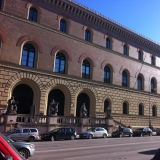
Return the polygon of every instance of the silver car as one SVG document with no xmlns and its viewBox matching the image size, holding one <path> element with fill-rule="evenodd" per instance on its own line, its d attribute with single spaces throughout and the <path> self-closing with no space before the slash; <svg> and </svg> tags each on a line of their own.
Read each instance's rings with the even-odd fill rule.
<svg viewBox="0 0 160 160">
<path fill-rule="evenodd" d="M 31 156 L 34 155 L 35 149 L 35 145 L 30 143 L 28 143 L 21 141 L 15 141 L 9 138 L 7 138 L 7 141 L 13 145 L 19 153 L 27 159 Z"/>
<path fill-rule="evenodd" d="M 106 138 L 108 135 L 108 133 L 106 129 L 99 127 L 95 128 L 91 128 L 84 132 L 80 133 L 80 138 L 87 138 L 91 139 L 97 137 L 101 137 Z"/>
<path fill-rule="evenodd" d="M 23 140 L 32 142 L 36 140 L 40 140 L 40 136 L 39 132 L 37 128 L 17 128 L 9 132 L 4 134 L 5 136 L 10 138 L 14 140 Z"/>
</svg>

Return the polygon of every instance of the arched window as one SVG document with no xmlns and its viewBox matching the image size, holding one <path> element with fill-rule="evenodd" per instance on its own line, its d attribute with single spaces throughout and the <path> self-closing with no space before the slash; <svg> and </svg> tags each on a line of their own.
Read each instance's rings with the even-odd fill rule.
<svg viewBox="0 0 160 160">
<path fill-rule="evenodd" d="M 126 102 L 124 102 L 123 105 L 123 114 L 128 114 L 128 106 Z"/>
<path fill-rule="evenodd" d="M 122 73 L 122 86 L 123 86 L 127 87 L 128 85 L 127 78 L 127 74 L 124 70 Z"/>
<path fill-rule="evenodd" d="M 0 0 L 0 11 L 2 8 L 2 0 Z"/>
<path fill-rule="evenodd" d="M 137 88 L 138 90 L 142 90 L 142 77 L 139 75 L 137 79 Z"/>
<path fill-rule="evenodd" d="M 109 106 L 109 101 L 107 100 L 105 100 L 104 105 L 104 112 L 106 113 L 107 112 L 107 108 L 111 106 Z"/>
<path fill-rule="evenodd" d="M 152 109 L 152 116 L 157 116 L 156 107 L 157 106 L 153 106 Z"/>
<path fill-rule="evenodd" d="M 60 53 L 57 53 L 56 57 L 55 68 L 55 72 L 60 73 L 66 74 L 65 73 L 65 68 L 66 62 L 66 58 L 63 53 L 59 52 Z"/>
<path fill-rule="evenodd" d="M 84 60 L 82 66 L 82 78 L 90 79 L 90 64 L 88 60 Z"/>
<path fill-rule="evenodd" d="M 89 42 L 91 42 L 91 33 L 87 28 L 85 31 L 85 40 Z"/>
<path fill-rule="evenodd" d="M 29 20 L 36 22 L 37 22 L 38 13 L 37 9 L 36 9 L 33 7 L 31 7 L 29 11 Z"/>
<path fill-rule="evenodd" d="M 109 38 L 107 38 L 106 41 L 106 47 L 107 49 L 111 49 L 111 42 Z"/>
<path fill-rule="evenodd" d="M 67 31 L 67 24 L 65 20 L 63 19 L 61 19 L 60 22 L 60 31 L 66 33 Z"/>
<path fill-rule="evenodd" d="M 152 77 L 151 82 L 151 92 L 155 93 L 156 91 L 156 84 L 154 79 Z"/>
<path fill-rule="evenodd" d="M 154 65 L 155 65 L 155 57 L 153 56 L 151 56 L 151 64 Z"/>
<path fill-rule="evenodd" d="M 33 45 L 29 44 L 25 44 L 23 47 L 22 55 L 21 64 L 21 65 L 30 67 L 34 67 L 35 55 L 35 49 Z"/>
<path fill-rule="evenodd" d="M 124 45 L 123 48 L 123 53 L 124 55 L 128 55 L 128 49 L 126 45 Z"/>
<path fill-rule="evenodd" d="M 138 60 L 142 61 L 143 59 L 142 52 L 140 50 L 138 53 Z"/>
<path fill-rule="evenodd" d="M 110 72 L 110 68 L 107 66 L 105 66 L 104 71 L 104 82 L 109 83 L 110 83 L 111 73 Z"/>
<path fill-rule="evenodd" d="M 143 115 L 143 107 L 141 103 L 139 106 L 139 115 Z"/>
</svg>

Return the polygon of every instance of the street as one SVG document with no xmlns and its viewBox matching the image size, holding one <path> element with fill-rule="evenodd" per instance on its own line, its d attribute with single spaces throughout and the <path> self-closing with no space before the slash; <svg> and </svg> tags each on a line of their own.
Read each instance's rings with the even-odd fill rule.
<svg viewBox="0 0 160 160">
<path fill-rule="evenodd" d="M 155 154 L 157 150 L 160 146 L 160 136 L 154 136 L 150 137 L 146 136 L 147 137 L 132 137 L 114 138 L 110 138 L 102 139 L 104 138 L 94 139 L 83 139 L 69 140 L 49 141 L 44 141 L 34 142 L 36 149 L 35 155 L 28 159 L 33 160 L 86 160 L 91 160 L 89 159 L 95 160 L 99 159 L 100 160 L 150 160 Z"/>
</svg>

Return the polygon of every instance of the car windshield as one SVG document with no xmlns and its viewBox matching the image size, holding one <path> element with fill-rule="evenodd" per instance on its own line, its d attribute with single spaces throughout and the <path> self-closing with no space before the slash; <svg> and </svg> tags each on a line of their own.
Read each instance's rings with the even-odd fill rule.
<svg viewBox="0 0 160 160">
<path fill-rule="evenodd" d="M 51 133 L 56 132 L 60 129 L 55 129 L 53 130 L 52 130 L 49 132 L 47 133 Z"/>
<path fill-rule="evenodd" d="M 86 131 L 94 131 L 95 129 L 96 128 L 91 128 Z"/>
<path fill-rule="evenodd" d="M 123 128 L 118 128 L 116 131 L 116 132 L 123 131 Z"/>
<path fill-rule="evenodd" d="M 12 129 L 6 132 L 7 133 L 11 133 L 16 130 L 14 129 Z"/>
</svg>

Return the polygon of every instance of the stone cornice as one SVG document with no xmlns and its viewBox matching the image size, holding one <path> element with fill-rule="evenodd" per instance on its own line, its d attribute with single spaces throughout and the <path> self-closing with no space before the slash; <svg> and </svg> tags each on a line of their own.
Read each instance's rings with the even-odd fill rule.
<svg viewBox="0 0 160 160">
<path fill-rule="evenodd" d="M 0 68 L 7 68 L 7 70 L 12 70 L 10 71 L 17 70 L 17 72 L 27 72 L 38 75 L 47 77 L 58 78 L 62 79 L 67 80 L 73 81 L 79 83 L 84 83 L 92 86 L 96 88 L 97 87 L 106 87 L 111 88 L 117 90 L 129 92 L 134 93 L 141 95 L 144 95 L 152 97 L 156 97 L 160 98 L 160 94 L 147 92 L 148 91 L 142 91 L 135 89 L 121 86 L 113 84 L 109 84 L 102 82 L 96 81 L 89 79 L 82 79 L 84 78 L 69 75 L 56 73 L 54 72 L 44 70 L 33 68 L 31 68 L 23 66 L 8 62 L 5 62 L 0 60 Z"/>
<path fill-rule="evenodd" d="M 129 40 L 134 42 L 138 44 L 139 46 L 143 46 L 152 50 L 157 51 L 155 52 L 160 52 L 160 45 L 135 32 L 119 24 L 104 16 L 80 4 L 73 0 L 43 0 L 48 3 L 49 3 L 55 7 L 57 7 L 68 12 L 86 20 L 105 29 L 122 37 Z"/>
</svg>

